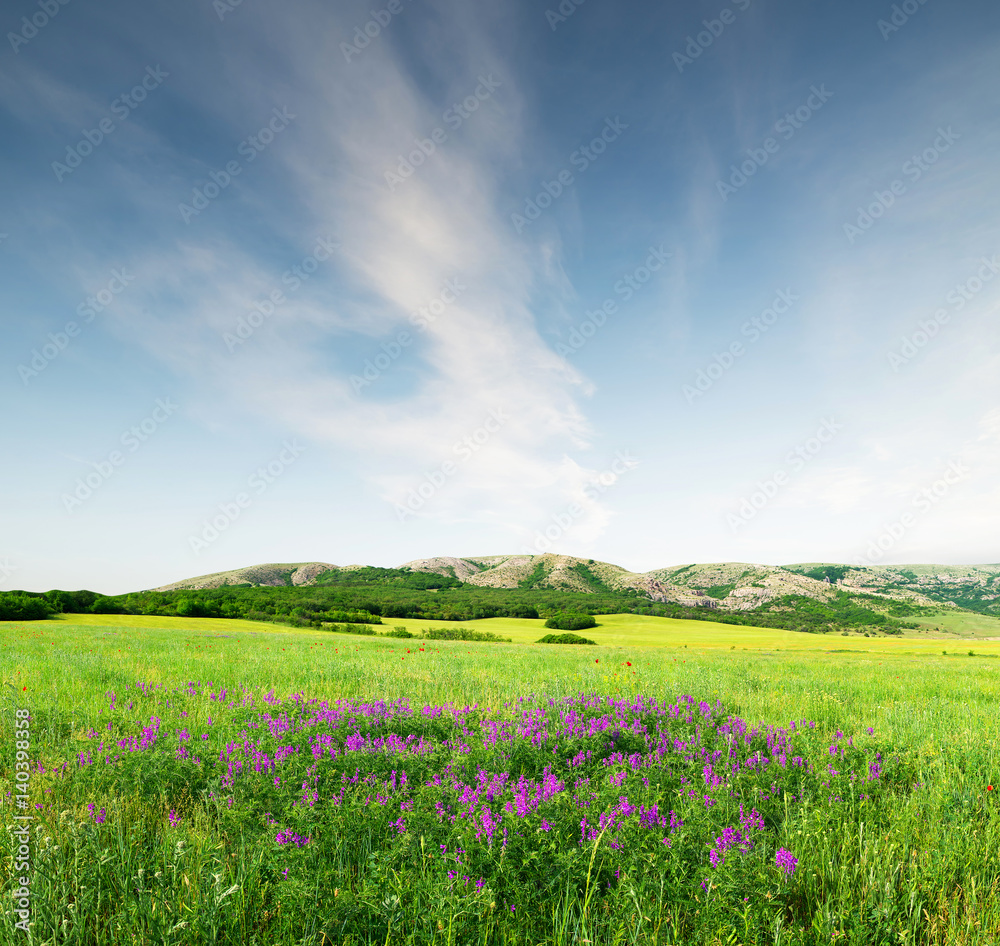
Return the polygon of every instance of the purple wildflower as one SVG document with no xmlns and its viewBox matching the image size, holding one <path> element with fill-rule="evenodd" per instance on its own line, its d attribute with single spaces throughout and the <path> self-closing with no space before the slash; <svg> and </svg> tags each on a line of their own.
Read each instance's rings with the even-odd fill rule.
<svg viewBox="0 0 1000 946">
<path fill-rule="evenodd" d="M 88 804 L 87 807 L 93 818 L 95 824 L 102 825 L 106 819 L 106 809 L 102 807 L 98 813 L 96 810 L 96 806 L 93 804 Z"/>
<path fill-rule="evenodd" d="M 301 847 L 309 843 L 311 839 L 288 830 L 289 831 L 279 832 L 276 836 L 276 842 L 283 845 L 288 843 Z"/>
<path fill-rule="evenodd" d="M 793 875 L 798 863 L 798 859 L 794 857 L 792 853 L 784 848 L 781 848 L 777 851 L 775 860 L 776 866 L 782 869 L 786 877 L 790 877 Z"/>
</svg>

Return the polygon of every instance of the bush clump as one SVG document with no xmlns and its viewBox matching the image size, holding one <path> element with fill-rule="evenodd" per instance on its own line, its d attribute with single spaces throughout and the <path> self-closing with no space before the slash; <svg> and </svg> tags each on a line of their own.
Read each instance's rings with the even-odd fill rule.
<svg viewBox="0 0 1000 946">
<path fill-rule="evenodd" d="M 48 618 L 54 609 L 42 598 L 34 596 L 21 592 L 10 592 L 8 593 L 0 593 L 0 620 L 9 621 L 43 620 Z"/>
<path fill-rule="evenodd" d="M 337 633 L 342 633 L 366 636 L 375 636 L 377 633 L 373 627 L 361 624 L 323 624 L 322 629 Z"/>
<path fill-rule="evenodd" d="M 572 633 L 559 634 L 561 635 L 551 634 L 546 635 L 542 638 L 537 643 L 552 644 L 578 644 L 595 645 L 596 642 L 576 634 Z"/>
<path fill-rule="evenodd" d="M 400 638 L 414 638 L 416 635 L 410 632 L 403 626 L 394 626 L 392 630 L 385 633 L 385 637 Z"/>
<path fill-rule="evenodd" d="M 372 614 L 367 611 L 348 611 L 331 609 L 321 616 L 327 621 L 353 624 L 382 624 L 381 616 Z"/>
<path fill-rule="evenodd" d="M 424 628 L 421 637 L 433 640 L 468 641 L 479 642 L 511 642 L 511 638 L 505 638 L 489 632 L 482 632 L 460 627 L 461 628 Z"/>
<path fill-rule="evenodd" d="M 555 629 L 570 631 L 574 631 L 599 626 L 592 615 L 575 612 L 557 612 L 546 620 L 545 627 Z"/>
</svg>

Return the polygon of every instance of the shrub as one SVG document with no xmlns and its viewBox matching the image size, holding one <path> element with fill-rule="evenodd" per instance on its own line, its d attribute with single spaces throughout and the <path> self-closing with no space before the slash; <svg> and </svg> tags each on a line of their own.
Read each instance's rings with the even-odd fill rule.
<svg viewBox="0 0 1000 946">
<path fill-rule="evenodd" d="M 403 626 L 396 626 L 390 631 L 386 632 L 385 636 L 395 638 L 412 638 L 417 636 L 410 632 Z"/>
<path fill-rule="evenodd" d="M 427 639 L 438 640 L 485 642 L 510 642 L 512 638 L 506 638 L 487 632 L 481 632 L 464 628 L 424 628 L 421 635 Z"/>
<path fill-rule="evenodd" d="M 598 626 L 592 615 L 574 612 L 558 612 L 546 620 L 545 627 L 550 628 L 571 631 L 579 630 Z"/>
<path fill-rule="evenodd" d="M 363 624 L 324 624 L 321 629 L 333 632 L 366 636 L 375 636 L 376 632 L 374 628 Z"/>
<path fill-rule="evenodd" d="M 553 644 L 580 644 L 595 645 L 596 642 L 573 633 L 566 633 L 561 635 L 549 634 L 538 640 L 538 643 Z"/>
<path fill-rule="evenodd" d="M 381 618 L 366 611 L 349 611 L 335 610 L 331 609 L 321 616 L 328 621 L 352 624 L 382 624 Z"/>
<path fill-rule="evenodd" d="M 11 592 L 7 593 L 0 593 L 0 620 L 9 621 L 43 620 L 49 617 L 53 610 L 51 606 L 45 599 L 20 592 Z"/>
<path fill-rule="evenodd" d="M 539 615 L 536 607 L 528 605 L 515 605 L 508 608 L 508 617 L 526 619 L 538 619 Z"/>
</svg>

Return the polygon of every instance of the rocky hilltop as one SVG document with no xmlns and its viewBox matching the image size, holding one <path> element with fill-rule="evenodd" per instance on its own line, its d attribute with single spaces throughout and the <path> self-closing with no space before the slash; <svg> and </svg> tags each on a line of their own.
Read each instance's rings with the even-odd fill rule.
<svg viewBox="0 0 1000 946">
<path fill-rule="evenodd" d="M 562 589 L 589 592 L 606 590 L 624 592 L 631 589 L 656 601 L 748 612 L 783 596 L 797 595 L 819 600 L 831 600 L 838 590 L 928 605 L 948 600 L 947 593 L 930 599 L 922 589 L 956 591 L 970 581 L 977 583 L 984 594 L 1000 583 L 1000 566 L 911 566 L 912 571 L 891 567 L 857 568 L 816 563 L 780 567 L 747 563 L 690 564 L 635 573 L 614 564 L 568 556 L 548 554 L 457 558 L 443 557 L 414 560 L 401 567 L 455 577 L 472 585 L 508 588 L 529 587 Z"/>
<path fill-rule="evenodd" d="M 832 563 L 807 563 L 779 566 L 731 562 L 674 566 L 637 574 L 612 563 L 555 554 L 458 557 L 441 556 L 405 562 L 399 569 L 450 576 L 471 585 L 496 588 L 557 589 L 594 593 L 609 592 L 640 594 L 653 600 L 733 611 L 750 611 L 782 597 L 793 595 L 828 601 L 840 591 L 926 605 L 951 604 L 1000 615 L 1000 565 L 952 566 L 924 565 L 858 567 Z M 360 569 L 358 565 L 340 566 L 319 562 L 256 565 L 176 582 L 154 590 L 202 589 L 241 584 L 265 586 L 326 584 L 336 573 Z"/>
<path fill-rule="evenodd" d="M 205 575 L 172 583 L 152 589 L 156 591 L 191 590 L 209 589 L 231 585 L 271 586 L 306 585 L 315 584 L 317 576 L 339 567 L 327 563 L 309 562 L 304 563 L 263 564 Z M 359 566 L 347 566 L 355 568 Z"/>
</svg>

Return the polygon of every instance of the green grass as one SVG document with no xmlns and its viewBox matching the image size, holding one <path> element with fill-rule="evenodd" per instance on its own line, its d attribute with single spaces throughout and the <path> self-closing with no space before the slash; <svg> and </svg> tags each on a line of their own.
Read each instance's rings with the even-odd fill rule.
<svg viewBox="0 0 1000 946">
<path fill-rule="evenodd" d="M 322 943 L 403 942 L 595 943 L 994 944 L 1000 941 L 1000 811 L 986 785 L 1000 782 L 996 709 L 1000 695 L 1000 641 L 932 639 L 916 631 L 900 638 L 808 634 L 629 615 L 607 615 L 588 633 L 600 646 L 558 648 L 532 643 L 545 633 L 543 621 L 499 618 L 460 624 L 514 639 L 508 644 L 364 638 L 234 620 L 70 614 L 56 620 L 0 625 L 0 677 L 6 684 L 0 723 L 0 787 L 6 828 L 10 817 L 14 709 L 25 707 L 33 713 L 31 756 L 49 771 L 95 743 L 84 735 L 113 721 L 114 733 L 140 733 L 155 713 L 170 731 L 215 717 L 214 750 L 239 736 L 248 714 L 186 696 L 167 707 L 161 695 L 109 716 L 107 695 L 140 681 L 170 689 L 195 681 L 284 699 L 295 692 L 319 700 L 408 698 L 414 707 L 450 703 L 501 712 L 504 703 L 536 693 L 559 700 L 585 693 L 675 701 L 683 693 L 724 707 L 750 722 L 816 721 L 804 744 L 817 770 L 828 763 L 826 748 L 839 730 L 862 746 L 866 739 L 898 763 L 899 778 L 868 801 L 832 806 L 814 792 L 807 805 L 773 803 L 768 811 L 768 845 L 720 870 L 711 899 L 699 887 L 711 838 L 722 830 L 695 812 L 687 820 L 693 833 L 670 861 L 665 848 L 612 852 L 604 842 L 549 851 L 550 834 L 521 844 L 511 862 L 465 842 L 493 897 L 518 895 L 519 915 L 501 917 L 481 896 L 453 891 L 445 875 L 369 814 L 343 822 L 343 837 L 321 857 L 310 847 L 288 851 L 275 845 L 248 794 L 227 809 L 224 789 L 204 789 L 164 753 L 154 767 L 83 769 L 68 778 L 32 775 L 32 802 L 42 805 L 33 849 L 35 942 L 83 943 L 196 942 Z M 373 890 L 384 891 L 371 908 L 387 925 L 334 939 L 333 921 L 362 911 Z M 0 896 L 11 902 L 10 835 L 0 834 Z M 782 882 L 772 863 L 777 844 L 801 859 L 794 878 Z M 984 635 L 982 616 L 942 615 L 951 629 Z M 569 885 L 542 898 L 535 889 L 558 875 Z M 0 917 L 0 942 L 15 942 L 9 910 Z M 388 620 L 415 633 L 443 622 Z M 107 808 L 107 823 L 96 826 L 86 804 Z M 762 778 L 741 784 L 740 792 L 760 792 L 771 780 Z M 272 811 L 286 826 L 295 808 Z M 184 815 L 177 828 L 167 821 L 170 809 Z M 546 764 L 524 754 L 525 771 Z M 607 788 L 608 805 L 626 789 Z M 619 857 L 625 881 L 611 875 Z"/>
<path fill-rule="evenodd" d="M 905 620 L 918 624 L 925 629 L 927 634 L 946 637 L 1000 639 L 1000 618 L 994 616 L 949 608 L 933 609 L 929 614 L 917 614 L 913 616 L 907 616 Z"/>
<path fill-rule="evenodd" d="M 834 649 L 891 654 L 939 652 L 941 645 L 936 635 L 927 636 L 913 631 L 899 637 L 865 637 L 855 634 L 844 637 L 838 633 L 814 634 L 703 621 L 692 621 L 631 614 L 601 615 L 599 626 L 587 629 L 587 635 L 599 644 L 611 647 L 650 647 L 673 648 L 683 647 L 708 649 L 731 648 L 746 650 L 783 650 L 821 653 Z M 488 631 L 511 638 L 514 643 L 532 644 L 545 632 L 545 622 L 540 619 L 489 618 L 480 620 L 457 622 L 464 626 Z M 988 641 L 974 634 L 975 629 L 982 635 L 991 628 L 985 623 L 994 619 L 969 614 L 967 624 L 968 636 L 982 652 L 1000 654 L 1000 641 Z M 448 622 L 437 622 L 392 618 L 391 623 L 415 633 L 428 626 L 447 626 Z M 963 615 L 946 615 L 928 626 L 958 627 L 957 618 L 967 617 Z M 954 644 L 955 634 L 941 635 Z"/>
</svg>

